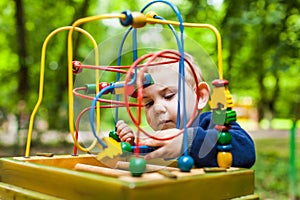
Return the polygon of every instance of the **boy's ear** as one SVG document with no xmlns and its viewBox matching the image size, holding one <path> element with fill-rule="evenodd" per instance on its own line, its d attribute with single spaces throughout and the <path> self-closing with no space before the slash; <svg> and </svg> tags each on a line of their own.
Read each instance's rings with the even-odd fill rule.
<svg viewBox="0 0 300 200">
<path fill-rule="evenodd" d="M 198 110 L 202 110 L 207 104 L 209 100 L 210 96 L 210 90 L 208 84 L 205 82 L 199 82 L 197 89 L 199 93 L 199 97 L 198 106 Z"/>
</svg>

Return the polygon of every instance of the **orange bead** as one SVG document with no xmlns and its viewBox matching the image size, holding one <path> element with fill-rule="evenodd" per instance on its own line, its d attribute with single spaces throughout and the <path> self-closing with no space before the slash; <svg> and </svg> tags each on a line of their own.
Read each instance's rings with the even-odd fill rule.
<svg viewBox="0 0 300 200">
<path fill-rule="evenodd" d="M 217 157 L 218 166 L 222 168 L 230 168 L 232 164 L 232 156 L 231 152 L 218 152 Z"/>
</svg>

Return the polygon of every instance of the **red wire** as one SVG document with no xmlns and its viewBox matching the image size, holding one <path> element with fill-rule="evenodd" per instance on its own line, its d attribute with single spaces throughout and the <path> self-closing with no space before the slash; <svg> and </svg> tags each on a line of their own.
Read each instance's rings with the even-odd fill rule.
<svg viewBox="0 0 300 200">
<path fill-rule="evenodd" d="M 147 54 L 143 56 L 138 59 L 133 63 L 128 71 L 129 72 L 126 76 L 124 86 L 125 95 L 124 96 L 125 105 L 131 119 L 136 126 L 137 126 L 138 130 L 142 132 L 147 136 L 153 139 L 160 140 L 168 140 L 176 137 L 182 133 L 183 133 L 183 130 L 181 130 L 176 134 L 172 136 L 164 138 L 159 138 L 152 135 L 148 133 L 140 127 L 141 109 L 142 96 L 143 90 L 142 81 L 141 81 L 145 71 L 146 67 L 151 66 L 148 64 L 158 57 L 172 58 L 177 59 L 176 62 L 178 62 L 180 58 L 180 54 L 178 52 L 169 50 L 164 50 L 166 51 L 161 51 L 154 54 L 153 53 Z M 130 76 L 128 74 L 136 67 L 138 63 L 149 57 L 151 57 L 145 64 L 142 68 L 141 71 L 143 73 L 139 73 L 137 80 L 138 100 L 137 121 L 134 117 L 130 109 L 130 108 L 127 95 L 128 95 L 128 84 Z M 195 117 L 197 110 L 197 104 L 195 104 L 195 105 L 191 119 L 189 121 L 186 126 L 189 127 L 192 123 Z M 198 86 L 198 80 L 197 80 L 195 71 L 193 68 L 191 63 L 186 59 L 185 60 L 191 69 L 192 72 L 196 83 Z M 198 102 L 199 98 L 199 92 L 200 91 L 196 90 L 197 100 Z M 171 54 L 175 54 L 175 57 L 163 54 Z M 159 63 L 155 63 L 155 65 L 161 64 Z M 169 62 L 165 62 L 166 65 Z"/>
<path fill-rule="evenodd" d="M 78 137 L 79 133 L 78 134 L 79 129 L 80 121 L 84 113 L 85 113 L 92 108 L 88 107 L 87 107 L 81 111 L 78 115 L 75 123 L 75 135 L 76 141 L 78 141 Z M 115 108 L 119 106 L 116 105 L 104 105 L 100 106 L 100 108 Z M 73 154 L 76 155 L 77 155 L 77 148 L 75 144 L 74 147 Z M 96 106 L 95 107 L 96 109 Z"/>
<path fill-rule="evenodd" d="M 127 106 L 125 104 L 127 103 L 113 100 L 111 100 L 99 98 L 97 101 L 104 103 L 111 104 L 104 107 L 103 108 L 114 108 L 120 106 L 118 107 L 123 107 Z M 74 95 L 79 97 L 82 98 L 90 100 L 94 100 L 94 97 L 78 93 L 77 91 L 80 90 L 86 90 L 86 88 L 84 87 L 73 88 L 73 93 Z M 136 103 L 132 103 L 132 102 L 128 104 L 133 107 L 135 107 L 139 105 Z M 102 108 L 103 105 L 101 105 L 100 108 Z"/>
<path fill-rule="evenodd" d="M 85 65 L 81 65 L 82 68 L 110 71 L 113 72 L 117 72 L 126 74 L 124 86 L 124 102 L 117 101 L 104 99 L 99 98 L 97 101 L 108 104 L 110 105 L 101 105 L 100 108 L 107 108 L 126 107 L 127 110 L 131 119 L 138 129 L 137 134 L 136 144 L 137 148 L 135 148 L 135 155 L 139 155 L 139 139 L 140 131 L 150 138 L 158 140 L 168 140 L 174 138 L 183 133 L 183 129 L 178 132 L 172 136 L 165 138 L 159 138 L 152 135 L 148 133 L 140 127 L 141 119 L 142 104 L 143 92 L 143 83 L 142 81 L 146 68 L 150 66 L 154 66 L 166 64 L 175 63 L 179 61 L 181 55 L 176 51 L 167 50 L 154 53 L 150 53 L 143 56 L 139 58 L 130 66 L 99 66 Z M 129 91 L 129 87 L 128 83 L 132 77 L 133 71 L 136 67 L 141 68 L 141 73 L 139 73 L 136 81 L 137 83 L 137 103 L 133 103 L 128 101 Z M 86 90 L 86 87 L 81 87 L 73 89 L 73 94 L 78 97 L 90 100 L 94 100 L 94 97 L 78 93 L 77 91 L 82 90 Z M 76 140 L 78 140 L 78 135 L 79 125 L 82 115 L 90 109 L 90 107 L 86 107 L 78 116 L 76 122 Z M 197 80 L 195 71 L 192 65 L 188 60 L 184 58 L 185 62 L 187 62 L 193 74 L 197 86 L 199 81 Z M 162 57 L 172 59 L 168 61 L 154 63 L 150 63 L 158 57 Z M 189 127 L 192 123 L 195 117 L 197 110 L 197 103 L 193 111 L 192 117 L 186 126 Z M 137 107 L 137 121 L 131 111 L 130 107 Z M 137 65 L 141 62 L 150 57 L 145 64 Z M 196 90 L 197 100 L 198 102 L 200 94 L 198 90 Z M 74 149 L 74 155 L 78 154 L 77 153 L 77 148 L 75 144 Z M 128 71 L 121 69 L 127 69 L 128 67 Z M 169 54 L 175 54 L 173 56 Z"/>
<path fill-rule="evenodd" d="M 86 65 L 80 65 L 81 68 L 93 69 L 97 70 L 101 70 L 113 72 L 125 73 L 124 74 L 128 72 L 125 70 L 120 70 L 123 69 L 128 69 L 132 66 L 102 66 Z M 158 64 L 162 65 L 163 64 L 168 64 L 172 62 L 169 61 L 165 61 L 163 62 L 151 64 L 147 65 L 150 66 L 156 65 Z M 146 65 L 142 64 L 140 65 L 138 66 L 141 67 L 145 66 Z M 174 63 L 176 62 L 178 61 L 174 61 Z"/>
</svg>

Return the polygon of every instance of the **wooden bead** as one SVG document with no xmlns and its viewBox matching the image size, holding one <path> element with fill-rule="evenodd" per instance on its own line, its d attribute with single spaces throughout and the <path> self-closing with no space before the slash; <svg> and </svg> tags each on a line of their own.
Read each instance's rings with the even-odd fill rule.
<svg viewBox="0 0 300 200">
<path fill-rule="evenodd" d="M 213 88 L 213 92 L 211 98 L 211 109 L 217 109 L 221 110 L 222 109 L 226 109 L 226 97 L 225 88 L 223 87 L 219 87 L 217 88 Z"/>
<path fill-rule="evenodd" d="M 215 128 L 217 130 L 221 132 L 221 131 L 224 132 L 228 132 L 230 130 L 231 126 L 229 125 L 216 125 Z"/>
<path fill-rule="evenodd" d="M 218 125 L 222 125 L 226 124 L 227 125 L 231 123 L 231 122 L 235 122 L 236 120 L 236 112 L 233 110 L 213 110 L 212 117 L 213 122 Z"/>
<path fill-rule="evenodd" d="M 212 116 L 212 120 L 215 124 L 222 125 L 225 123 L 226 117 L 226 110 L 213 110 Z"/>
<path fill-rule="evenodd" d="M 218 135 L 218 143 L 224 145 L 230 144 L 232 139 L 232 137 L 231 133 L 227 132 L 220 132 Z"/>
<path fill-rule="evenodd" d="M 227 110 L 226 113 L 226 119 L 225 123 L 228 124 L 232 122 L 235 122 L 236 120 L 236 112 L 233 110 Z"/>
<path fill-rule="evenodd" d="M 132 176 L 136 177 L 140 177 L 145 172 L 146 168 L 146 162 L 144 158 L 138 157 L 132 157 L 130 160 L 129 167 L 130 173 L 131 171 Z"/>
<path fill-rule="evenodd" d="M 231 152 L 218 152 L 217 157 L 217 162 L 219 167 L 224 168 L 230 168 L 232 164 L 232 156 Z"/>
<path fill-rule="evenodd" d="M 132 27 L 136 28 L 140 28 L 146 25 L 146 17 L 143 13 L 137 12 L 132 12 L 132 13 L 133 20 Z"/>
<path fill-rule="evenodd" d="M 155 18 L 157 15 L 158 14 L 153 11 L 151 11 L 146 14 L 146 18 L 148 18 L 155 19 Z M 147 22 L 150 24 L 156 24 L 153 22 Z"/>
<path fill-rule="evenodd" d="M 223 80 L 217 79 L 213 81 L 212 80 L 212 85 L 215 87 L 222 87 L 227 86 L 229 82 L 227 81 L 229 80 Z"/>
<path fill-rule="evenodd" d="M 119 81 L 121 82 L 116 82 L 113 84 L 114 88 L 114 90 L 113 94 L 123 94 L 127 95 L 131 95 L 134 91 L 135 90 L 133 85 L 129 85 L 127 86 L 126 91 L 127 93 L 125 94 L 125 90 L 124 87 L 125 89 L 124 83 L 126 82 L 122 81 Z"/>
<path fill-rule="evenodd" d="M 228 145 L 217 145 L 218 152 L 219 151 L 225 152 L 223 151 L 228 152 L 232 149 L 232 145 L 230 144 L 226 144 Z"/>
<path fill-rule="evenodd" d="M 120 140 L 118 136 L 116 131 L 110 131 L 109 133 L 109 137 L 110 137 L 117 141 L 118 142 L 120 142 Z"/>
<path fill-rule="evenodd" d="M 224 110 L 228 108 L 232 108 L 233 106 L 233 104 L 232 95 L 231 95 L 229 90 L 228 89 L 228 81 L 226 80 L 216 80 L 211 83 L 214 85 L 213 92 L 211 98 L 211 109 L 215 109 Z"/>
<path fill-rule="evenodd" d="M 192 157 L 190 156 L 183 156 L 185 155 L 181 156 L 178 160 L 178 168 L 183 172 L 190 172 L 190 171 L 194 164 L 194 161 Z"/>
<path fill-rule="evenodd" d="M 72 61 L 72 68 L 73 74 L 77 74 L 82 72 L 82 69 L 81 62 L 77 61 Z"/>
<path fill-rule="evenodd" d="M 133 152 L 132 151 L 131 145 L 127 142 L 121 142 L 121 147 L 123 151 L 123 153 L 129 152 Z"/>
<path fill-rule="evenodd" d="M 226 102 L 226 106 L 225 106 L 228 110 L 228 108 L 232 108 L 233 107 L 233 103 L 232 96 L 228 88 L 225 88 L 225 92 Z"/>
</svg>

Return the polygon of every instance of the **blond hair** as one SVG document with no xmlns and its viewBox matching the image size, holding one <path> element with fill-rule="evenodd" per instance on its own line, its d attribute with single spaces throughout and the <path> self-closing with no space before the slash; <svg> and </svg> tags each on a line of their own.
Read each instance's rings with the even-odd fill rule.
<svg viewBox="0 0 300 200">
<path fill-rule="evenodd" d="M 161 68 L 156 66 L 161 66 L 170 68 L 172 70 L 178 71 L 179 67 L 180 58 L 180 54 L 176 51 L 172 50 L 170 50 L 155 59 L 147 69 L 147 72 L 151 74 L 151 72 L 158 72 Z M 204 81 L 201 70 L 194 59 L 190 54 L 186 53 L 184 55 L 185 81 L 191 88 L 195 89 L 197 88 L 196 81 L 196 79 L 198 83 Z M 195 73 L 195 77 L 194 75 L 192 71 L 192 69 Z"/>
</svg>

